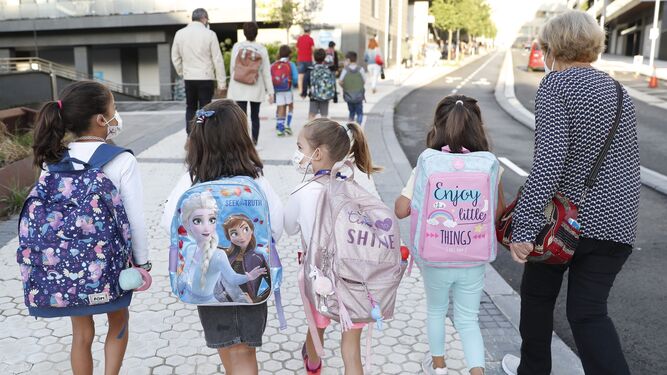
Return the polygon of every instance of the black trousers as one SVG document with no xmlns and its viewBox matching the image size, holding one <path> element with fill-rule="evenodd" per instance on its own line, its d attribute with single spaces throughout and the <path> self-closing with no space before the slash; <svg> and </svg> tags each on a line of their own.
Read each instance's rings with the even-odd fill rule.
<svg viewBox="0 0 667 375">
<path fill-rule="evenodd" d="M 255 145 L 257 145 L 260 128 L 259 112 L 260 110 L 260 102 L 250 102 L 251 113 L 250 118 L 251 116 L 252 132 L 252 138 Z M 247 107 L 248 101 L 238 101 L 236 102 L 247 115 Z"/>
<path fill-rule="evenodd" d="M 187 133 L 189 134 L 192 121 L 197 110 L 202 108 L 211 102 L 214 92 L 215 81 L 211 80 L 184 80 L 186 95 L 186 115 L 185 113 L 186 129 Z"/>
<path fill-rule="evenodd" d="M 549 265 L 537 263 L 526 263 L 521 284 L 521 310 L 520 331 L 522 339 L 521 354 L 521 363 L 518 370 L 519 375 L 549 375 L 551 371 L 551 342 L 553 326 L 553 312 L 565 270 L 569 268 L 567 299 L 567 316 L 586 375 L 630 375 L 629 371 L 614 324 L 608 315 L 607 300 L 615 278 L 632 251 L 632 246 L 615 242 L 582 238 L 573 258 L 568 265 Z"/>
</svg>

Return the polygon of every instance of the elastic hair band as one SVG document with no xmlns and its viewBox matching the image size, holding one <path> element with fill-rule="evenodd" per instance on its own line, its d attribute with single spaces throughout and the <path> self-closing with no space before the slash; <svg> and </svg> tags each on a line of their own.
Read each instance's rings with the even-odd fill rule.
<svg viewBox="0 0 667 375">
<path fill-rule="evenodd" d="M 59 100 L 57 102 L 58 108 L 62 110 L 63 107 L 62 102 L 63 101 Z"/>
<path fill-rule="evenodd" d="M 463 101 L 461 100 L 457 100 L 455 104 L 457 105 L 461 104 L 459 105 L 464 105 Z"/>
</svg>

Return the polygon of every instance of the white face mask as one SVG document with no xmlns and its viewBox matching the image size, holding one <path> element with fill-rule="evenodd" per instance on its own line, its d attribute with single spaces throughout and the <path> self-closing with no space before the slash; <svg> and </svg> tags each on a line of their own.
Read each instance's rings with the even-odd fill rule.
<svg viewBox="0 0 667 375">
<path fill-rule="evenodd" d="M 300 173 L 309 174 L 313 174 L 314 172 L 312 166 L 312 158 L 315 152 L 310 156 L 305 156 L 301 151 L 297 149 L 294 154 L 292 160 L 292 164 Z M 304 166 L 302 163 L 303 159 L 307 159 L 305 158 L 309 159 L 307 164 Z"/>
<path fill-rule="evenodd" d="M 114 138 L 120 134 L 123 128 L 123 121 L 120 115 L 117 111 L 115 111 L 114 116 L 110 119 L 107 121 L 105 118 L 105 125 L 107 125 L 107 135 L 106 139 L 108 140 Z M 117 125 L 110 125 L 110 122 L 114 120 L 115 118 L 117 122 Z M 104 120 L 104 115 L 103 118 Z"/>
<path fill-rule="evenodd" d="M 545 74 L 548 74 L 553 71 L 553 70 L 555 63 L 555 57 L 554 60 L 552 62 L 551 67 L 548 67 L 546 62 L 546 58 L 548 55 L 548 51 L 545 56 L 544 54 L 542 58 L 543 62 L 545 71 Z"/>
</svg>

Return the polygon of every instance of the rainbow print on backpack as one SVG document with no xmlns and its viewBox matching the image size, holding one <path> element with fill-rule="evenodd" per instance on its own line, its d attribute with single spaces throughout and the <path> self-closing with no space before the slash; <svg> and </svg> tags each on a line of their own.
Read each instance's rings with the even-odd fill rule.
<svg viewBox="0 0 667 375">
<path fill-rule="evenodd" d="M 411 203 L 411 238 L 410 249 L 414 260 L 419 265 L 435 267 L 470 267 L 494 261 L 496 256 L 496 244 L 494 228 L 494 220 L 497 201 L 497 192 L 499 173 L 499 162 L 491 152 L 473 152 L 463 149 L 463 153 L 451 153 L 446 145 L 442 151 L 427 149 L 419 157 L 416 167 L 414 193 Z"/>
</svg>

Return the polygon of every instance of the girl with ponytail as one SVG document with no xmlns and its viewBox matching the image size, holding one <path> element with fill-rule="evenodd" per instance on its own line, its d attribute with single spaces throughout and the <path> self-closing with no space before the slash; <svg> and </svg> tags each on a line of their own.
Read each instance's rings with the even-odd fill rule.
<svg viewBox="0 0 667 375">
<path fill-rule="evenodd" d="M 257 153 L 248 130 L 247 116 L 233 100 L 224 99 L 213 102 L 198 111 L 192 122 L 186 142 L 186 160 L 187 171 L 176 184 L 166 202 L 161 225 L 167 232 L 171 232 L 171 223 L 180 197 L 194 184 L 217 180 L 225 177 L 246 176 L 254 179 L 268 201 L 272 237 L 277 242 L 282 234 L 283 218 L 282 202 L 262 173 L 263 164 Z M 177 280 L 179 284 L 188 283 L 194 296 L 200 292 L 213 296 L 220 301 L 240 301 L 243 297 L 248 304 L 260 299 L 255 294 L 256 287 L 269 272 L 266 262 L 248 262 L 254 255 L 254 240 L 244 241 L 252 237 L 252 221 L 241 215 L 230 216 L 223 222 L 217 221 L 219 207 L 212 193 L 193 194 L 181 208 L 182 222 L 187 223 L 186 230 L 199 244 L 185 254 L 186 261 L 197 262 L 197 267 L 185 267 L 194 270 L 191 275 L 183 275 L 183 280 Z M 267 318 L 267 302 L 252 305 L 222 306 L 197 306 L 207 346 L 217 350 L 227 374 L 258 374 L 256 348 L 262 346 L 262 338 Z M 218 230 L 225 235 L 233 245 L 228 249 L 220 248 Z"/>
<path fill-rule="evenodd" d="M 45 103 L 39 112 L 34 132 L 33 153 L 35 165 L 43 170 L 42 175 L 46 174 L 52 165 L 58 163 L 66 156 L 88 163 L 99 147 L 122 131 L 122 119 L 116 110 L 113 95 L 104 85 L 91 81 L 79 81 L 68 86 L 60 93 L 59 100 Z M 128 321 L 129 317 L 128 307 L 132 298 L 132 293 L 128 292 L 112 302 L 82 307 L 77 305 L 75 310 L 70 306 L 48 310 L 44 308 L 29 308 L 31 315 L 43 317 L 70 316 L 72 328 L 71 365 L 73 374 L 93 374 L 93 361 L 90 347 L 95 339 L 94 314 L 106 313 L 109 325 L 105 346 L 105 374 L 119 374 L 129 337 Z M 116 150 L 120 152 L 102 167 L 102 171 L 114 185 L 118 192 L 129 221 L 133 261 L 135 265 L 150 271 L 146 230 L 144 221 L 142 183 L 137 160 L 129 150 Z M 72 162 L 73 169 L 80 170 L 85 166 Z M 66 135 L 74 139 L 71 143 L 65 144 Z"/>
<path fill-rule="evenodd" d="M 454 324 L 461 337 L 467 366 L 471 375 L 483 375 L 485 370 L 485 351 L 478 320 L 478 314 L 484 282 L 485 264 L 464 268 L 442 268 L 423 265 L 420 267 L 424 283 L 427 305 L 427 318 L 426 325 L 430 353 L 426 353 L 422 365 L 424 374 L 434 375 L 447 374 L 445 355 L 445 320 L 449 305 L 449 293 L 451 288 L 454 301 Z M 439 151 L 448 146 L 451 153 L 489 151 L 489 146 L 482 120 L 481 111 L 475 99 L 461 95 L 454 95 L 443 98 L 436 108 L 432 127 L 427 136 L 427 147 Z M 395 203 L 395 214 L 400 220 L 410 215 L 415 182 L 415 169 Z M 504 210 L 502 187 L 499 181 L 498 190 L 498 204 L 496 210 L 496 222 Z M 460 185 L 461 190 L 467 188 Z"/>
<path fill-rule="evenodd" d="M 375 166 L 372 162 L 369 147 L 362 129 L 357 123 L 348 123 L 344 125 L 326 118 L 320 118 L 309 121 L 298 134 L 297 147 L 292 162 L 299 172 L 305 175 L 309 173 L 316 175 L 312 179 L 299 185 L 289 197 L 285 211 L 285 229 L 288 234 L 294 235 L 300 232 L 304 244 L 309 244 L 314 230 L 318 201 L 325 188 L 324 184 L 312 182 L 324 175 L 330 174 L 331 170 L 335 163 L 347 159 L 352 160 L 358 169 L 368 175 L 381 171 L 380 167 Z M 365 323 L 353 323 L 352 328 L 342 332 L 341 351 L 346 373 L 363 374 L 360 350 L 360 336 Z M 322 362 L 317 353 L 309 333 L 301 351 L 307 374 L 321 374 Z M 324 333 L 330 322 L 328 318 L 312 310 L 320 340 L 323 344 Z"/>
</svg>

